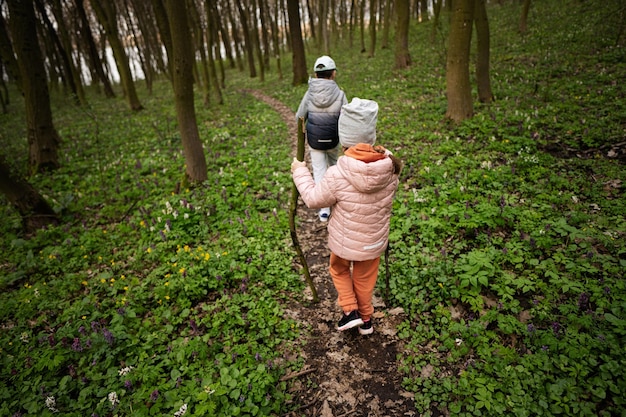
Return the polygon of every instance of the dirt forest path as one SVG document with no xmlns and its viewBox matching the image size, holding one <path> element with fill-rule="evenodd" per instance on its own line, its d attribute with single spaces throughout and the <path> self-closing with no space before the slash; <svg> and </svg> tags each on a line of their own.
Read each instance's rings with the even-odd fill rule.
<svg viewBox="0 0 626 417">
<path fill-rule="evenodd" d="M 338 332 L 335 328 L 340 315 L 336 300 L 337 295 L 328 272 L 328 261 L 330 254 L 326 244 L 327 240 L 326 225 L 318 220 L 316 210 L 307 209 L 300 198 L 297 209 L 298 239 L 305 257 L 320 300 L 317 304 L 304 305 L 298 302 L 286 307 L 289 314 L 304 325 L 303 337 L 299 344 L 302 348 L 304 365 L 301 373 L 287 376 L 291 386 L 294 410 L 284 417 L 308 416 L 321 417 L 387 417 L 414 416 L 413 395 L 401 388 L 402 374 L 398 371 L 396 357 L 400 344 L 396 331 L 397 326 L 403 319 L 402 309 L 387 309 L 379 293 L 375 295 L 374 334 L 362 337 L 355 328 L 346 332 Z M 249 94 L 269 105 L 281 115 L 289 130 L 289 137 L 293 139 L 292 155 L 296 154 L 297 126 L 294 113 L 281 102 L 256 90 L 247 90 Z M 304 158 L 311 167 L 307 151 Z M 307 296 L 311 298 L 311 291 L 307 288 Z"/>
</svg>

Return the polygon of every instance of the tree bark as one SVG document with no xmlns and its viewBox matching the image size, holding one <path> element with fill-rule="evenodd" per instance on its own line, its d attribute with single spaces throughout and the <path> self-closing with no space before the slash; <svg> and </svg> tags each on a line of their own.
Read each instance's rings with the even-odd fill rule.
<svg viewBox="0 0 626 417">
<path fill-rule="evenodd" d="M 293 77 L 293 86 L 308 83 L 308 73 L 306 67 L 306 60 L 304 50 L 304 45 L 302 37 L 300 16 L 299 9 L 298 0 L 287 0 L 287 5 L 289 20 L 289 29 L 291 34 Z"/>
<path fill-rule="evenodd" d="M 58 31 L 63 32 L 64 28 L 64 21 L 61 16 L 54 15 L 57 20 L 61 17 L 61 22 L 57 24 L 57 30 L 56 30 L 49 18 L 45 7 L 42 0 L 33 0 L 42 20 L 43 25 L 51 42 L 59 57 L 64 77 L 69 85 L 74 103 L 78 105 L 87 105 L 86 98 L 82 89 L 82 85 L 75 69 L 72 61 L 57 31 Z M 53 2 L 52 9 L 55 10 L 57 5 L 60 9 L 60 4 Z M 64 43 L 68 44 L 69 40 Z M 55 11 L 60 12 L 60 10 Z"/>
<path fill-rule="evenodd" d="M 177 0 L 166 0 L 165 5 L 168 18 L 170 31 L 172 35 L 172 56 L 171 60 L 172 80 L 175 98 L 175 104 L 185 159 L 187 180 L 197 183 L 207 180 L 207 166 L 203 148 L 199 135 L 194 104 L 194 97 L 192 71 L 192 67 L 195 61 L 191 43 L 187 13 L 187 9 L 184 3 Z"/>
<path fill-rule="evenodd" d="M 0 13 L 0 58 L 6 68 L 9 79 L 14 81 L 21 92 L 22 90 L 19 65 L 14 54 L 14 49 L 9 34 L 4 16 Z"/>
<path fill-rule="evenodd" d="M 400 69 L 406 68 L 411 64 L 411 60 L 408 42 L 409 28 L 410 7 L 409 0 L 397 0 L 396 2 L 397 14 L 396 12 L 397 20 L 395 46 L 395 68 Z"/>
<path fill-rule="evenodd" d="M 98 19 L 105 30 L 106 37 L 108 41 L 112 51 L 120 77 L 121 84 L 124 90 L 130 109 L 134 111 L 138 111 L 143 109 L 138 97 L 132 76 L 129 63 L 129 59 L 119 35 L 117 23 L 117 14 L 115 2 L 108 0 L 90 0 L 94 11 Z"/>
<path fill-rule="evenodd" d="M 485 5 L 485 0 L 475 0 L 475 5 L 474 20 L 476 29 L 477 39 L 476 73 L 476 77 L 479 101 L 483 103 L 490 103 L 494 100 L 490 82 L 490 34 L 489 23 Z"/>
<path fill-rule="evenodd" d="M 91 81 L 96 84 L 99 80 L 103 85 L 105 97 L 110 98 L 114 98 L 115 96 L 111 83 L 106 73 L 105 73 L 103 64 L 100 58 L 96 44 L 94 40 L 84 7 L 83 0 L 75 0 L 76 10 L 79 20 L 79 30 L 81 38 L 85 45 L 87 52 L 87 58 L 90 66 L 98 78 Z"/>
<path fill-rule="evenodd" d="M 254 47 L 250 29 L 249 28 L 249 15 L 242 1 L 237 1 L 237 6 L 240 18 L 240 22 L 242 26 L 242 32 L 243 32 L 246 55 L 248 63 L 249 74 L 251 78 L 255 78 L 257 76 L 256 69 L 254 61 Z"/>
<path fill-rule="evenodd" d="M 45 199 L 24 179 L 11 169 L 4 156 L 0 154 L 0 192 L 4 194 L 10 204 L 17 210 L 21 217 L 24 231 L 30 233 L 50 224 L 57 223 L 58 219 L 56 214 Z"/>
<path fill-rule="evenodd" d="M 474 7 L 474 0 L 452 0 L 452 18 L 449 39 L 446 73 L 447 108 L 446 117 L 457 123 L 473 116 L 473 108 L 469 72 L 469 63 Z"/>
<path fill-rule="evenodd" d="M 10 16 L 10 28 L 16 52 L 18 65 L 20 71 L 26 111 L 27 135 L 29 146 L 29 165 L 31 172 L 39 172 L 59 168 L 58 151 L 60 138 L 53 123 L 49 92 L 43 58 L 39 46 L 36 34 L 36 19 L 32 3 L 27 1 L 17 0 L 8 0 L 8 4 Z"/>
<path fill-rule="evenodd" d="M 377 32 L 376 25 L 377 25 L 376 8 L 377 10 L 376 4 L 376 0 L 370 0 L 370 16 L 369 27 L 370 41 L 369 58 L 374 57 L 375 53 Z"/>
<path fill-rule="evenodd" d="M 531 3 L 531 0 L 524 0 L 519 26 L 519 31 L 522 35 L 526 33 L 528 28 L 527 25 L 527 21 L 530 7 Z"/>
</svg>

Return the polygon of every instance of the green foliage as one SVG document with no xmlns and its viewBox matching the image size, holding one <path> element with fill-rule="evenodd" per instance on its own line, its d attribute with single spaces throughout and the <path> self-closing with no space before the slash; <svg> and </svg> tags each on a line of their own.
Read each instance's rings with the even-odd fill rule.
<svg viewBox="0 0 626 417">
<path fill-rule="evenodd" d="M 619 1 L 587 2 L 555 0 L 533 3 L 528 35 L 516 33 L 520 7 L 513 1 L 489 8 L 492 38 L 492 86 L 497 99 L 492 105 L 475 104 L 476 116 L 455 127 L 445 123 L 445 19 L 433 48 L 429 43 L 430 23 L 415 24 L 411 30 L 411 53 L 415 64 L 405 71 L 392 70 L 393 50 L 383 48 L 373 59 L 340 45 L 336 53 L 339 70 L 337 81 L 349 96 L 379 100 L 378 141 L 406 162 L 391 224 L 391 304 L 403 307 L 408 316 L 397 330 L 402 342 L 398 360 L 406 388 L 415 394 L 416 411 L 421 415 L 490 416 L 625 415 L 626 257 L 623 185 L 626 181 L 623 163 L 606 156 L 622 140 L 626 121 L 624 48 L 619 37 Z M 287 411 L 288 390 L 280 375 L 300 365 L 285 359 L 299 336 L 298 324 L 284 317 L 283 302 L 301 298 L 302 283 L 292 265 L 287 223 L 290 148 L 285 126 L 276 113 L 239 89 L 257 87 L 295 110 L 306 88 L 277 78 L 263 84 L 230 70 L 224 106 L 205 109 L 199 97 L 196 108 L 209 169 L 207 183 L 189 188 L 183 183 L 184 165 L 168 81 L 157 82 L 154 93 L 140 98 L 147 110 L 130 115 L 124 103 L 90 96 L 91 110 L 80 110 L 55 95 L 54 121 L 63 139 L 62 166 L 57 172 L 29 178 L 64 220 L 61 225 L 23 237 L 18 215 L 2 204 L 0 284 L 1 361 L 0 415 L 51 415 L 54 408 L 64 415 L 171 415 L 185 406 L 189 415 L 281 415 Z M 27 153 L 23 114 L 16 110 L 2 119 L 0 139 L 18 167 L 26 167 Z"/>
</svg>

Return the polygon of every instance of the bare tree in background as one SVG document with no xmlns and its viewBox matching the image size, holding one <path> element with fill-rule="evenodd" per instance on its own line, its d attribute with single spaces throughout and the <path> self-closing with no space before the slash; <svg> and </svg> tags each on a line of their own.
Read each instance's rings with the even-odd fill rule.
<svg viewBox="0 0 626 417">
<path fill-rule="evenodd" d="M 308 80 L 308 73 L 306 69 L 306 60 L 304 50 L 304 43 L 302 38 L 301 25 L 298 0 L 287 0 L 287 5 L 289 21 L 289 28 L 291 36 L 292 53 L 293 61 L 293 85 L 306 84 Z"/>
<path fill-rule="evenodd" d="M 398 69 L 403 69 L 407 67 L 411 64 L 411 60 L 408 43 L 410 7 L 409 0 L 397 0 L 396 5 L 397 11 L 396 15 L 397 17 L 395 47 L 395 67 Z"/>
<path fill-rule="evenodd" d="M 469 72 L 469 62 L 472 30 L 475 5 L 473 0 L 452 0 L 452 14 L 446 70 L 446 83 L 447 105 L 446 117 L 457 123 L 473 116 L 473 108 Z"/>
<path fill-rule="evenodd" d="M 128 55 L 125 51 L 118 29 L 117 20 L 117 12 L 115 2 L 110 0 L 90 0 L 93 9 L 101 25 L 104 27 L 107 40 L 112 51 L 120 78 L 121 84 L 124 90 L 130 109 L 134 111 L 138 111 L 143 109 L 138 97 L 130 68 Z"/>
<path fill-rule="evenodd" d="M 186 175 L 188 180 L 195 183 L 207 180 L 207 166 L 203 148 L 199 135 L 194 104 L 194 96 L 192 70 L 195 61 L 192 46 L 186 5 L 176 0 L 165 0 L 165 4 L 171 36 L 172 54 L 170 58 L 171 62 L 172 80 L 179 131 L 181 135 L 186 166 Z"/>
<path fill-rule="evenodd" d="M 29 165 L 31 173 L 59 168 L 58 150 L 60 143 L 60 138 L 54 126 L 50 104 L 50 99 L 44 62 L 39 45 L 36 33 L 36 18 L 32 2 L 19 0 L 7 0 L 10 17 L 10 28 L 20 73 L 21 85 L 25 103 L 27 127 L 27 135 L 29 147 Z"/>
</svg>

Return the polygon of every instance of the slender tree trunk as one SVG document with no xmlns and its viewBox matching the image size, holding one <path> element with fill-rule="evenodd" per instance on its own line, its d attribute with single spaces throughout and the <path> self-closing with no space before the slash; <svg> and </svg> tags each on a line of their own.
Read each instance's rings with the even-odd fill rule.
<svg viewBox="0 0 626 417">
<path fill-rule="evenodd" d="M 87 49 L 87 56 L 91 66 L 98 78 L 91 81 L 95 83 L 99 80 L 103 85 L 105 97 L 110 98 L 114 98 L 115 96 L 110 80 L 104 70 L 103 64 L 98 53 L 98 50 L 92 34 L 84 7 L 83 0 L 76 0 L 76 11 L 78 15 L 79 21 L 80 32 Z"/>
<path fill-rule="evenodd" d="M 375 53 L 376 43 L 377 31 L 376 27 L 377 23 L 376 10 L 377 9 L 376 4 L 376 0 L 370 0 L 370 20 L 369 24 L 370 40 L 370 44 L 369 57 L 374 57 Z"/>
<path fill-rule="evenodd" d="M 248 12 L 242 3 L 242 1 L 237 1 L 237 5 L 239 13 L 243 33 L 247 59 L 248 63 L 249 73 L 250 77 L 253 78 L 257 76 L 256 67 L 254 61 L 254 49 L 253 40 L 249 26 L 249 14 Z"/>
<path fill-rule="evenodd" d="M 359 0 L 360 5 L 359 12 L 360 37 L 361 51 L 362 52 L 366 52 L 365 41 L 365 4 L 366 0 Z"/>
<path fill-rule="evenodd" d="M 526 33 L 528 28 L 527 26 L 528 16 L 531 4 L 531 0 L 524 0 L 522 11 L 519 24 L 519 31 L 522 35 Z"/>
<path fill-rule="evenodd" d="M 217 26 L 218 16 L 217 5 L 213 2 L 206 2 L 205 6 L 207 17 L 207 35 L 208 49 L 209 71 L 209 75 L 217 100 L 218 104 L 223 104 L 222 85 L 223 87 L 224 78 L 221 54 L 219 51 Z M 216 57 L 220 63 L 220 67 L 222 70 L 222 84 L 221 86 L 217 76 L 216 64 L 215 66 Z"/>
<path fill-rule="evenodd" d="M 449 39 L 446 73 L 446 88 L 448 105 L 446 117 L 457 123 L 473 116 L 473 108 L 469 72 L 469 63 L 474 7 L 474 0 L 452 0 L 453 5 L 452 18 Z"/>
<path fill-rule="evenodd" d="M 411 60 L 408 43 L 409 27 L 410 7 L 409 0 L 396 0 L 397 14 L 397 20 L 395 42 L 395 67 L 398 69 L 403 69 L 407 67 L 411 64 Z"/>
<path fill-rule="evenodd" d="M 474 18 L 477 36 L 477 45 L 476 76 L 478 95 L 479 101 L 483 103 L 490 103 L 494 100 L 490 82 L 490 36 L 489 23 L 485 5 L 485 0 L 475 0 L 475 7 Z"/>
<path fill-rule="evenodd" d="M 442 6 L 442 0 L 433 0 L 434 4 L 433 5 L 433 20 L 430 38 L 432 44 L 436 39 L 437 30 L 439 29 L 440 22 L 440 18 Z"/>
<path fill-rule="evenodd" d="M 114 56 L 120 78 L 121 84 L 124 90 L 130 109 L 134 111 L 138 111 L 143 109 L 138 97 L 130 68 L 128 56 L 121 41 L 118 30 L 117 21 L 117 12 L 115 8 L 115 3 L 109 0 L 90 0 L 95 13 L 99 21 L 105 29 L 106 36 Z"/>
<path fill-rule="evenodd" d="M 168 59 L 168 76 L 171 80 L 172 75 L 171 62 L 171 57 L 173 56 L 172 49 L 172 35 L 170 31 L 167 14 L 163 0 L 151 0 L 152 8 L 154 12 L 156 24 L 159 32 L 162 44 L 165 48 Z"/>
<path fill-rule="evenodd" d="M 250 33 L 253 46 L 255 52 L 259 63 L 259 68 L 260 82 L 265 82 L 265 71 L 264 58 L 261 46 L 261 41 L 259 35 L 259 31 L 256 27 L 256 23 L 253 23 L 258 21 L 257 16 L 257 11 L 259 11 L 257 0 L 252 0 L 252 9 L 251 20 L 253 28 Z M 265 30 L 265 28 L 261 28 L 261 30 Z"/>
<path fill-rule="evenodd" d="M 289 21 L 289 28 L 291 35 L 292 50 L 293 86 L 308 83 L 308 73 L 306 69 L 306 59 L 304 51 L 304 45 L 302 37 L 300 16 L 299 9 L 298 0 L 287 0 L 287 5 Z"/>
<path fill-rule="evenodd" d="M 191 47 L 189 26 L 188 22 L 186 6 L 177 0 L 166 0 L 165 4 L 172 38 L 172 56 L 171 60 L 172 80 L 175 97 L 175 103 L 179 128 L 181 136 L 186 165 L 186 176 L 191 182 L 198 183 L 207 180 L 207 166 L 203 148 L 199 135 L 194 104 L 194 97 L 192 73 L 192 67 L 194 63 L 194 55 Z"/>
<path fill-rule="evenodd" d="M 387 49 L 389 44 L 389 38 L 390 28 L 392 24 L 392 9 L 391 5 L 392 1 L 390 0 L 381 0 L 384 1 L 384 19 L 382 41 L 381 45 L 381 49 Z"/>
<path fill-rule="evenodd" d="M 58 150 L 60 143 L 60 138 L 53 123 L 49 92 L 43 58 L 39 46 L 36 34 L 36 19 L 32 3 L 27 1 L 17 0 L 9 0 L 10 26 L 22 82 L 26 112 L 27 130 L 27 135 L 29 146 L 29 164 L 31 172 L 41 172 L 59 167 Z"/>
<path fill-rule="evenodd" d="M 10 204 L 17 210 L 21 217 L 22 221 L 22 225 L 25 232 L 31 233 L 45 226 L 52 224 L 57 223 L 58 217 L 46 200 L 24 179 L 11 169 L 4 156 L 0 154 L 0 191 L 7 199 Z"/>
<path fill-rule="evenodd" d="M 21 76 L 19 66 L 14 54 L 14 49 L 11 41 L 6 23 L 3 15 L 0 12 L 0 59 L 6 67 L 9 79 L 14 81 L 20 91 L 22 91 L 21 82 Z"/>
<path fill-rule="evenodd" d="M 87 101 L 76 69 L 66 46 L 71 46 L 63 18 L 58 1 L 52 2 L 52 9 L 56 19 L 61 21 L 57 25 L 56 30 L 49 18 L 45 7 L 42 0 L 35 0 L 35 5 L 43 22 L 43 24 L 61 60 L 62 68 L 66 79 L 72 93 L 72 97 L 76 105 L 86 105 Z"/>
</svg>

